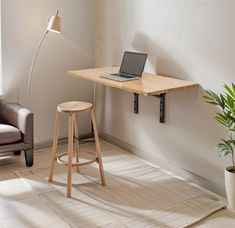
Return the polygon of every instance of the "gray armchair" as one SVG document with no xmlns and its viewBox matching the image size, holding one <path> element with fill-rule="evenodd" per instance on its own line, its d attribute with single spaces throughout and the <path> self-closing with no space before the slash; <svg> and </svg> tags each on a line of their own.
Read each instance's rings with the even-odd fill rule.
<svg viewBox="0 0 235 228">
<path fill-rule="evenodd" d="M 33 165 L 33 113 L 29 110 L 16 103 L 12 103 L 0 100 L 0 153 L 10 152 L 14 152 L 15 155 L 19 155 L 23 149 L 25 153 L 25 157 L 26 165 L 29 167 Z"/>
</svg>

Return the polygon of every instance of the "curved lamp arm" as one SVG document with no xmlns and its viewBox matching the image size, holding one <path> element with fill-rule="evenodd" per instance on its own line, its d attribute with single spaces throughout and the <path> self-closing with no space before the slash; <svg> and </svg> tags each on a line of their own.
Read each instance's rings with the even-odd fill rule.
<svg viewBox="0 0 235 228">
<path fill-rule="evenodd" d="M 27 95 L 27 106 L 29 109 L 29 97 L 31 85 L 31 80 L 34 67 L 36 59 L 38 55 L 40 48 L 41 47 L 44 40 L 46 36 L 49 31 L 47 30 L 46 30 L 42 37 L 40 41 L 37 49 L 34 56 L 31 66 L 29 75 L 28 80 Z"/>
<path fill-rule="evenodd" d="M 52 16 L 48 23 L 48 24 L 47 28 L 42 37 L 40 41 L 35 54 L 32 62 L 28 79 L 27 97 L 27 106 L 29 109 L 29 98 L 31 83 L 32 76 L 35 63 L 37 57 L 41 46 L 46 36 L 49 31 L 53 32 L 60 33 L 61 19 L 58 15 L 59 11 L 58 9 L 57 12 L 55 16 Z"/>
</svg>

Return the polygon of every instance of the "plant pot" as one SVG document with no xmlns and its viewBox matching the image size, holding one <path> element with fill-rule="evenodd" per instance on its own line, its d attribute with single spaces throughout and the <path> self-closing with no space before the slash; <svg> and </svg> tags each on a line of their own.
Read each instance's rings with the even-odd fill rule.
<svg viewBox="0 0 235 228">
<path fill-rule="evenodd" d="M 228 203 L 229 208 L 235 210 L 235 166 L 230 166 L 225 169 L 225 186 L 227 195 Z"/>
</svg>

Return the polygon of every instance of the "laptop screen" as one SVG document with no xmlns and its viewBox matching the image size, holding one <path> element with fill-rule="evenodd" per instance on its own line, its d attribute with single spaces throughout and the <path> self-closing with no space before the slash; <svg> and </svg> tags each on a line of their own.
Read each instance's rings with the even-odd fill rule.
<svg viewBox="0 0 235 228">
<path fill-rule="evenodd" d="M 121 65 L 120 70 L 119 72 L 121 73 L 128 74 L 136 76 L 141 76 L 143 72 L 145 64 L 147 58 L 147 54 L 141 53 L 131 52 L 127 52 L 127 50 L 124 54 Z"/>
</svg>

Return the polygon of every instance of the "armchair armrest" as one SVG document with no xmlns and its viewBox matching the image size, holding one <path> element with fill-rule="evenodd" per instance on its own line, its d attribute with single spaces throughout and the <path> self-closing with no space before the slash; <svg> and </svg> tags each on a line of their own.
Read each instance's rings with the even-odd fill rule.
<svg viewBox="0 0 235 228">
<path fill-rule="evenodd" d="M 12 103 L 5 101 L 1 100 L 0 103 L 0 120 L 8 123 L 14 126 L 20 130 L 22 132 L 23 136 L 23 141 L 28 144 L 32 144 L 33 147 L 33 114 L 31 111 L 16 103 Z"/>
</svg>

